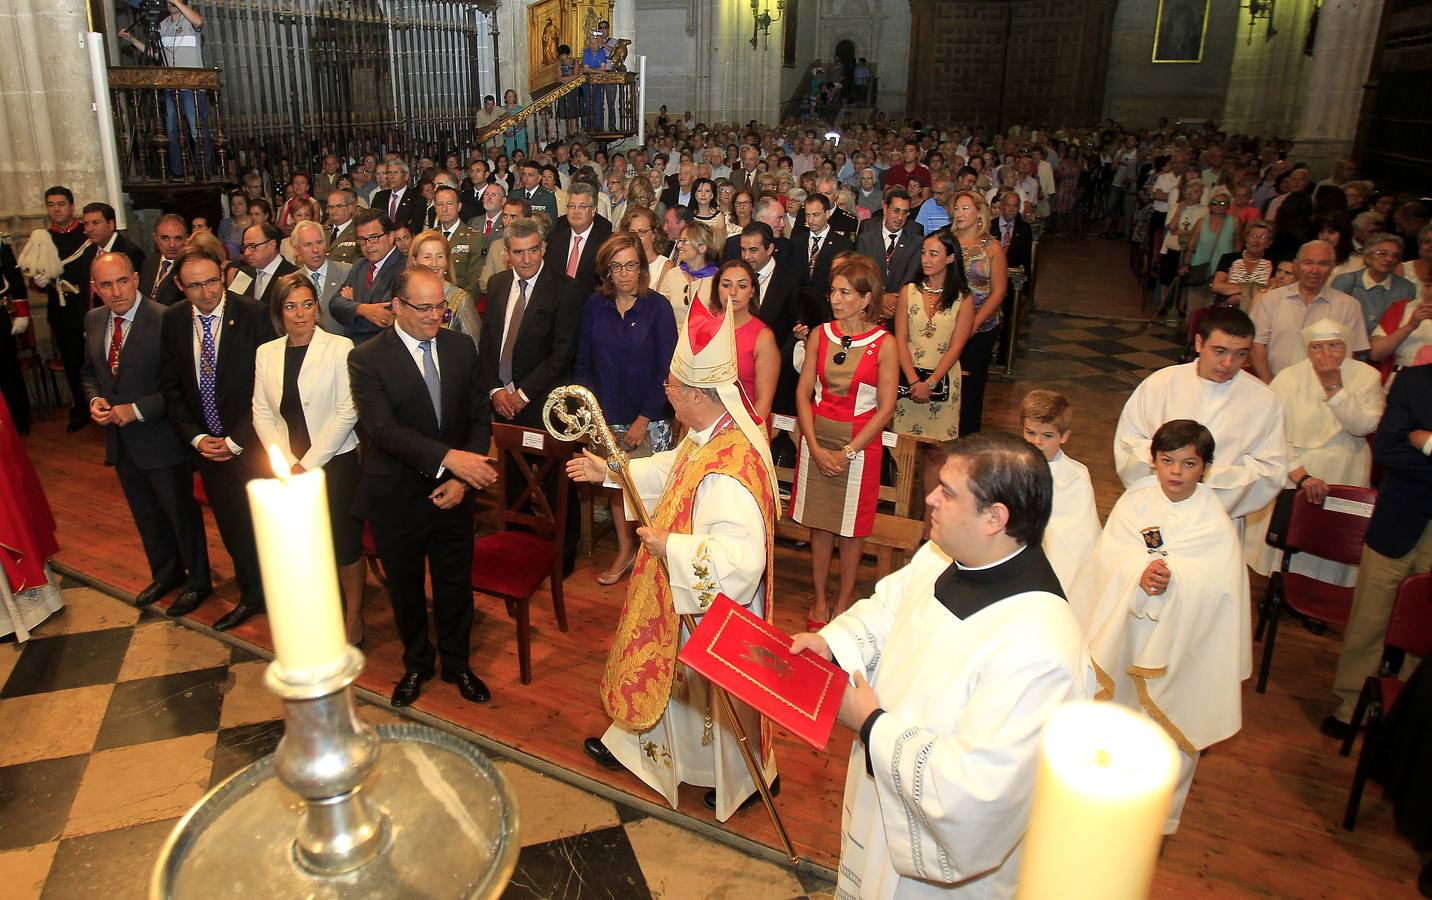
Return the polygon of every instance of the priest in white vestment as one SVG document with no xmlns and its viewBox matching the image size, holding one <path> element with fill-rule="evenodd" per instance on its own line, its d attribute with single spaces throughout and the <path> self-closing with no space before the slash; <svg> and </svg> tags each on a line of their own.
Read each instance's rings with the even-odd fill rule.
<svg viewBox="0 0 1432 900">
<path fill-rule="evenodd" d="M 843 806 L 841 854 L 836 897 L 869 900 L 936 897 L 1012 898 L 1019 872 L 1019 848 L 1027 826 L 1035 779 L 1039 734 L 1053 712 L 1064 703 L 1092 696 L 1095 687 L 1085 642 L 1039 543 L 1049 515 L 1052 487 L 1048 464 L 1034 447 L 1011 435 L 985 432 L 956 441 L 928 498 L 932 537 L 905 567 L 878 582 L 873 596 L 858 602 L 816 634 L 796 635 L 792 649 L 811 648 L 853 674 L 840 710 L 840 722 L 859 733 L 849 757 Z"/>
<path fill-rule="evenodd" d="M 1117 471 L 1126 489 L 1152 474 L 1149 449 L 1152 435 L 1165 421 L 1190 418 L 1210 429 L 1218 449 L 1218 460 L 1208 469 L 1203 482 L 1215 495 L 1231 518 L 1238 520 L 1264 507 L 1275 498 L 1283 483 L 1287 466 L 1282 410 L 1270 389 L 1255 377 L 1242 371 L 1253 339 L 1253 323 L 1244 312 L 1232 307 L 1217 307 L 1206 313 L 1195 343 L 1199 358 L 1193 362 L 1155 371 L 1137 387 L 1125 405 L 1115 430 L 1114 455 Z"/>
<path fill-rule="evenodd" d="M 1303 329 L 1301 335 L 1307 350 L 1307 357 L 1276 374 L 1270 386 L 1283 408 L 1289 471 L 1283 488 L 1297 488 L 1301 494 L 1293 502 L 1323 503 L 1331 484 L 1369 486 L 1373 454 L 1365 438 L 1377 428 L 1387 401 L 1376 369 L 1349 356 L 1344 325 L 1334 320 L 1324 318 Z M 1265 542 L 1272 511 L 1272 504 L 1248 518 L 1244 549 L 1249 566 L 1264 576 L 1281 567 L 1281 552 Z M 1333 584 L 1354 586 L 1358 568 L 1303 553 L 1297 553 L 1293 559 L 1289 571 Z"/>
<path fill-rule="evenodd" d="M 1174 420 L 1156 431 L 1152 452 L 1156 473 L 1133 485 L 1115 504 L 1092 556 L 1069 593 L 1070 604 L 1088 640 L 1100 686 L 1097 699 L 1111 700 L 1143 713 L 1166 730 L 1180 751 L 1182 766 L 1164 833 L 1176 832 L 1200 751 L 1235 734 L 1241 726 L 1241 682 L 1251 675 L 1252 658 L 1249 590 L 1238 532 L 1213 491 L 1198 481 L 1216 457 L 1216 446 L 1206 427 L 1190 420 Z"/>
<path fill-rule="evenodd" d="M 690 431 L 675 449 L 628 461 L 633 483 L 652 518 L 652 525 L 638 529 L 641 546 L 602 684 L 603 704 L 614 722 L 600 738 L 588 738 L 583 749 L 601 765 L 627 768 L 676 808 L 680 783 L 709 787 L 705 802 L 723 822 L 757 794 L 734 731 L 724 719 L 709 682 L 675 661 L 676 651 L 689 637 L 677 616 L 701 616 L 720 593 L 769 621 L 772 546 L 779 510 L 769 444 L 737 382 L 734 328 L 730 316 L 715 318 L 704 304 L 692 304 L 672 362 L 666 394 L 676 416 Z M 587 453 L 568 462 L 567 474 L 575 480 L 613 485 L 603 459 Z M 753 749 L 763 743 L 760 717 L 746 705 L 733 701 Z M 765 780 L 777 791 L 774 756 L 767 740 L 759 753 Z M 628 518 L 636 518 L 628 499 Z"/>
</svg>

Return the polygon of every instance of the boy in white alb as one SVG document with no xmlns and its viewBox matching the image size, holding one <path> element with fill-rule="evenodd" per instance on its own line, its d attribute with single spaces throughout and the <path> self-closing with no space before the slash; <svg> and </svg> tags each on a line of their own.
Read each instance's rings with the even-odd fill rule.
<svg viewBox="0 0 1432 900">
<path fill-rule="evenodd" d="M 1066 592 L 1071 588 L 1080 567 L 1088 558 L 1100 534 L 1101 528 L 1095 505 L 1091 479 L 1087 467 L 1065 454 L 1061 448 L 1072 435 L 1072 415 L 1067 398 L 1055 391 L 1033 390 L 1026 395 L 1020 407 L 1023 438 L 1040 450 L 1049 464 L 1054 486 L 1052 513 L 1042 541 L 1045 554 Z"/>
</svg>

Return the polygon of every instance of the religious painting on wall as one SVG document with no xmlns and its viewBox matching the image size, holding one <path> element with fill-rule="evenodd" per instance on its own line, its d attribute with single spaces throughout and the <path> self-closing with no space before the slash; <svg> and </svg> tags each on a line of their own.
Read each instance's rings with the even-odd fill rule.
<svg viewBox="0 0 1432 900">
<path fill-rule="evenodd" d="M 1152 57 L 1153 63 L 1198 63 L 1202 61 L 1210 4 L 1210 0 L 1160 0 L 1157 16 Z"/>
</svg>

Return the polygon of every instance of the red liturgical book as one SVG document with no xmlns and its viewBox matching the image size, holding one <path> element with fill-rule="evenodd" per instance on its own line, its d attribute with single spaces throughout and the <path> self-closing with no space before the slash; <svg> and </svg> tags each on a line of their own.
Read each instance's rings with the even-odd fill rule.
<svg viewBox="0 0 1432 900">
<path fill-rule="evenodd" d="M 849 676 L 843 670 L 808 650 L 796 655 L 789 653 L 792 638 L 721 593 L 714 602 L 678 656 L 680 661 L 818 750 L 826 748 Z"/>
</svg>

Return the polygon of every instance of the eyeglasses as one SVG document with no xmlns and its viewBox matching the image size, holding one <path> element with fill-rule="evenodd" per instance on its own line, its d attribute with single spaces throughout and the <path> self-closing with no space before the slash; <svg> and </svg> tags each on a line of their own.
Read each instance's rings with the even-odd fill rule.
<svg viewBox="0 0 1432 900">
<path fill-rule="evenodd" d="M 852 345 L 853 339 L 849 334 L 841 338 L 841 349 L 836 352 L 833 356 L 833 362 L 837 365 L 843 365 L 847 358 L 847 354 Z"/>
<path fill-rule="evenodd" d="M 1379 258 L 1399 258 L 1403 255 L 1400 250 L 1392 249 L 1371 250 L 1370 255 Z"/>
<path fill-rule="evenodd" d="M 643 265 L 638 261 L 634 260 L 624 263 L 613 263 L 608 266 L 608 273 L 614 275 L 623 272 L 638 272 Z"/>
<path fill-rule="evenodd" d="M 249 252 L 274 241 L 273 239 L 268 239 L 259 242 L 245 243 L 240 245 L 240 249 L 244 252 Z"/>
<path fill-rule="evenodd" d="M 206 292 L 211 288 L 224 285 L 222 276 L 200 282 L 186 283 L 183 285 L 184 291 L 198 290 L 196 291 Z"/>
<path fill-rule="evenodd" d="M 649 228 L 630 228 L 630 233 L 640 238 L 644 237 L 653 233 L 655 229 Z"/>
<path fill-rule="evenodd" d="M 448 306 L 445 302 L 441 304 L 431 305 L 414 305 L 402 298 L 397 298 L 399 302 L 420 314 L 425 315 L 436 312 L 447 312 Z"/>
<path fill-rule="evenodd" d="M 357 242 L 361 245 L 371 245 L 375 244 L 390 233 L 380 231 L 379 233 L 367 236 L 356 235 Z"/>
<path fill-rule="evenodd" d="M 586 210 L 590 210 L 595 208 L 593 204 L 582 204 L 568 203 L 568 209 Z"/>
<path fill-rule="evenodd" d="M 1216 200 L 1210 202 L 1209 205 L 1211 207 L 1225 207 L 1229 205 L 1229 201 L 1225 200 Z"/>
</svg>

